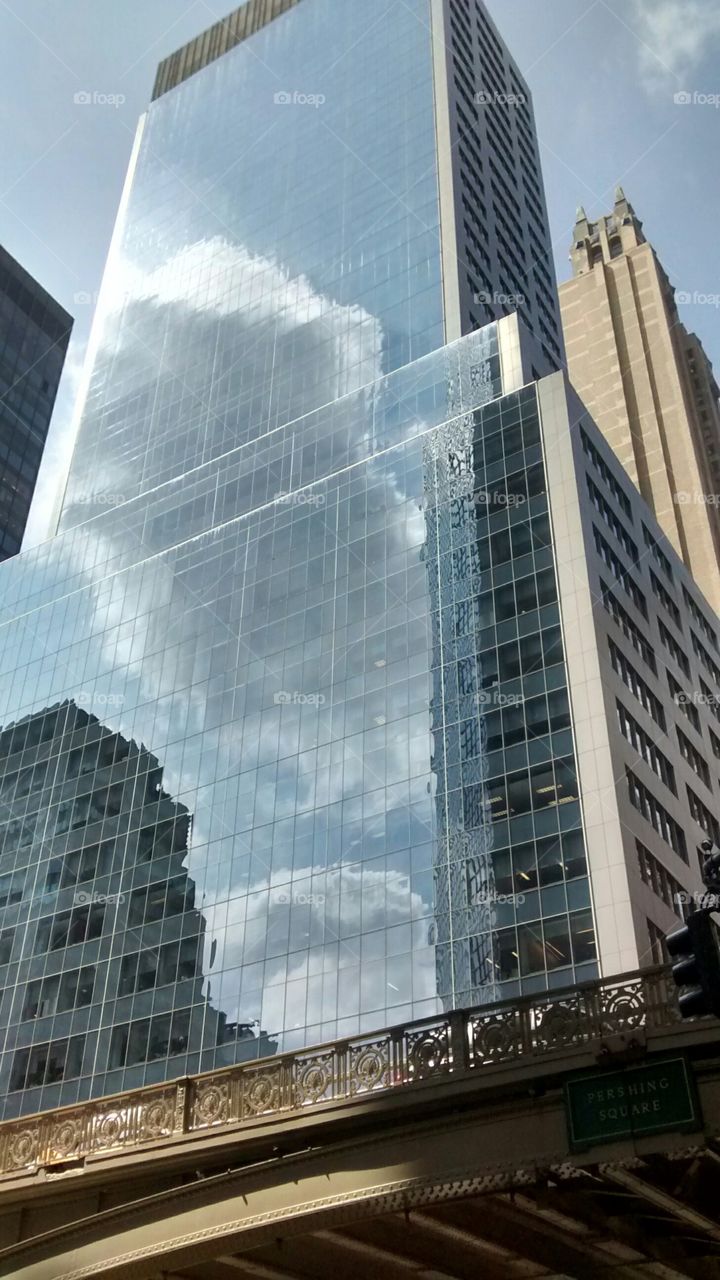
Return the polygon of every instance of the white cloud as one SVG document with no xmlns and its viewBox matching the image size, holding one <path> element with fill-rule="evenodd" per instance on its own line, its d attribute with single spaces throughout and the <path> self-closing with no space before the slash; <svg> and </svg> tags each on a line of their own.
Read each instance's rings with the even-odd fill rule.
<svg viewBox="0 0 720 1280">
<path fill-rule="evenodd" d="M 687 82 L 687 78 L 697 71 L 712 46 L 720 43 L 720 9 L 715 0 L 633 0 L 634 25 L 640 38 L 639 53 L 641 79 L 647 89 L 656 90 L 667 86 L 670 81 L 675 82 L 675 88 L 689 88 L 698 87 Z"/>
</svg>

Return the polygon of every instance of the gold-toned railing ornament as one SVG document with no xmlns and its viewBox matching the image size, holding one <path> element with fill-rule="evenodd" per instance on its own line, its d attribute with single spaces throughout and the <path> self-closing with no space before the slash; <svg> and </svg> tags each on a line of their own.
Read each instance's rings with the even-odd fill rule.
<svg viewBox="0 0 720 1280">
<path fill-rule="evenodd" d="M 97 1154 L 138 1148 L 187 1133 L 255 1122 L 257 1118 L 323 1108 L 329 1103 L 366 1097 L 370 1094 L 412 1086 L 427 1080 L 476 1072 L 486 1066 L 555 1053 L 637 1029 L 669 1026 L 680 1021 L 668 969 L 658 968 L 589 983 L 576 988 L 461 1011 L 318 1048 L 241 1064 L 219 1071 L 85 1103 L 0 1124 L 0 1174 L 16 1174 L 41 1167 L 69 1164 Z"/>
</svg>

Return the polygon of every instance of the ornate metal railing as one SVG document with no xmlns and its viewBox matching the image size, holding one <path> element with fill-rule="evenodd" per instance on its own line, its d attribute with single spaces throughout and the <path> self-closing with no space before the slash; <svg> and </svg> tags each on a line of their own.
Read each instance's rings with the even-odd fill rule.
<svg viewBox="0 0 720 1280">
<path fill-rule="evenodd" d="M 0 1175 L 83 1160 L 87 1156 L 126 1150 L 193 1132 L 240 1125 L 350 1100 L 446 1077 L 460 1078 L 489 1067 L 557 1054 L 625 1033 L 671 1026 L 679 1021 L 673 985 L 666 968 L 655 968 L 551 993 L 460 1011 L 325 1046 L 240 1064 L 223 1070 L 10 1121 L 0 1124 Z"/>
</svg>

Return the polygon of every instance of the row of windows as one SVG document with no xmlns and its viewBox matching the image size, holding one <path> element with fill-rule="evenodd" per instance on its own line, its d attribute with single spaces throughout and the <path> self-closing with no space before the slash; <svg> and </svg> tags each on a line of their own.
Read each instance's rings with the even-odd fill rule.
<svg viewBox="0 0 720 1280">
<path fill-rule="evenodd" d="M 30 982 L 27 987 L 21 1016 L 23 1020 L 37 1019 L 85 1006 L 91 1003 L 95 985 L 96 971 L 94 965 L 85 967 L 46 977 Z"/>
<path fill-rule="evenodd" d="M 698 711 L 691 698 L 683 689 L 670 671 L 666 668 L 668 685 L 674 702 L 699 735 L 702 731 Z"/>
<path fill-rule="evenodd" d="M 691 814 L 695 820 L 718 847 L 720 847 L 720 825 L 715 817 L 695 794 L 690 787 L 686 787 L 688 802 Z"/>
<path fill-rule="evenodd" d="M 647 607 L 645 598 L 628 571 L 596 527 L 593 524 L 593 532 L 596 549 L 603 562 L 641 613 L 647 618 Z"/>
<path fill-rule="evenodd" d="M 676 730 L 680 751 L 683 758 L 709 789 L 711 785 L 709 769 L 703 757 L 681 730 L 678 726 Z"/>
<path fill-rule="evenodd" d="M 125 1067 L 185 1053 L 189 1044 L 191 1010 L 188 1008 L 144 1019 L 134 1023 L 115 1027 L 112 1033 L 109 1058 L 109 1069 Z"/>
<path fill-rule="evenodd" d="M 566 691 L 561 689 L 542 694 L 516 705 L 510 705 L 484 712 L 483 719 L 485 734 L 485 750 L 489 753 L 516 745 L 527 740 L 532 741 L 569 728 L 571 723 L 569 705 Z M 467 734 L 477 730 L 477 720 L 467 721 Z M 461 735 L 461 758 L 466 759 L 471 758 L 463 753 Z M 472 754 L 479 755 L 482 746 L 478 743 L 478 750 Z"/>
<path fill-rule="evenodd" d="M 581 426 L 580 431 L 583 450 L 592 463 L 608 489 L 630 522 L 633 523 L 632 504 L 617 481 L 614 475 Z"/>
<path fill-rule="evenodd" d="M 690 665 L 686 655 L 681 646 L 660 618 L 658 620 L 658 628 L 661 641 L 666 650 L 672 657 L 687 678 L 690 678 Z"/>
<path fill-rule="evenodd" d="M 638 548 L 611 506 L 606 500 L 589 475 L 587 475 L 586 480 L 591 501 L 593 505 L 632 561 L 637 564 L 639 559 Z"/>
<path fill-rule="evenodd" d="M 200 962 L 201 937 L 196 936 L 165 944 L 156 949 L 146 949 L 123 957 L 119 979 L 118 996 L 124 996 L 196 977 L 201 973 Z"/>
<path fill-rule="evenodd" d="M 595 937 L 591 911 L 582 911 L 569 915 L 546 919 L 530 925 L 523 925 L 498 931 L 496 938 L 495 965 L 498 979 L 503 981 L 542 972 L 587 963 L 596 959 Z"/>
<path fill-rule="evenodd" d="M 640 757 L 644 759 L 659 779 L 670 789 L 673 794 L 677 795 L 674 771 L 670 762 L 620 702 L 616 700 L 616 707 L 620 729 L 623 735 Z"/>
<path fill-rule="evenodd" d="M 682 588 L 683 596 L 688 609 L 695 622 L 700 628 L 705 636 L 710 642 L 715 650 L 718 651 L 718 640 L 715 632 L 696 603 L 683 583 Z"/>
<path fill-rule="evenodd" d="M 666 963 L 668 959 L 668 954 L 665 941 L 665 934 L 653 921 L 648 918 L 646 922 L 648 932 L 649 944 L 649 953 L 653 963 L 658 965 Z"/>
<path fill-rule="evenodd" d="M 468 608 L 473 607 L 476 624 L 481 630 L 494 625 L 498 626 L 504 622 L 556 602 L 557 596 L 554 569 L 547 569 L 495 588 L 495 590 L 484 593 L 472 601 L 463 602 Z M 463 609 L 463 603 L 455 608 Z"/>
<path fill-rule="evenodd" d="M 666 724 L 664 710 L 660 701 L 621 651 L 612 640 L 608 639 L 611 661 L 614 671 L 619 675 L 623 682 L 662 730 L 666 732 Z"/>
<path fill-rule="evenodd" d="M 579 793 L 574 757 L 567 757 L 547 764 L 535 765 L 528 769 L 514 771 L 490 780 L 485 784 L 473 784 L 463 789 L 463 806 L 465 826 L 470 830 L 486 825 L 489 812 L 493 821 L 502 818 L 509 818 L 578 800 Z"/>
<path fill-rule="evenodd" d="M 684 888 L 669 872 L 662 864 L 640 841 L 636 840 L 636 848 L 641 878 L 663 902 L 677 914 L 682 917 L 686 917 L 690 912 L 690 906 L 684 902 Z"/>
<path fill-rule="evenodd" d="M 650 570 L 650 576 L 652 591 L 655 596 L 661 603 L 673 621 L 678 630 L 682 633 L 683 629 L 680 611 L 674 600 L 652 570 Z"/>
<path fill-rule="evenodd" d="M 657 670 L 654 651 L 634 622 L 622 607 L 605 583 L 601 579 L 600 583 L 604 607 L 629 640 L 651 670 L 657 675 Z"/>
<path fill-rule="evenodd" d="M 562 837 L 557 836 L 541 838 L 532 842 L 513 844 L 511 848 L 493 851 L 493 865 L 496 891 L 500 896 L 527 893 L 587 875 L 587 865 L 582 830 L 576 829 L 564 833 Z M 468 902 L 475 902 L 479 896 L 472 877 L 473 859 L 468 861 Z"/>
<path fill-rule="evenodd" d="M 690 631 L 692 647 L 696 655 L 707 672 L 713 679 L 720 688 L 720 668 L 714 661 L 697 637 L 692 629 Z"/>
<path fill-rule="evenodd" d="M 665 842 L 687 863 L 688 861 L 686 842 L 683 831 L 675 820 L 665 809 L 632 771 L 626 768 L 629 798 L 631 803 L 653 827 Z"/>
<path fill-rule="evenodd" d="M 646 547 L 650 550 L 652 556 L 670 582 L 673 582 L 673 575 L 671 565 L 669 560 L 644 524 L 643 525 L 643 535 Z"/>
<path fill-rule="evenodd" d="M 720 723 L 720 695 L 713 694 L 701 677 L 699 680 L 700 688 L 704 704 L 708 706 L 715 719 Z"/>
<path fill-rule="evenodd" d="M 103 930 L 106 903 L 94 903 L 81 905 L 52 917 L 42 918 L 38 924 L 34 949 L 36 955 L 68 947 L 100 937 Z"/>
<path fill-rule="evenodd" d="M 56 1083 L 77 1076 L 81 1073 L 85 1039 L 84 1034 L 57 1042 L 42 1044 L 20 1050 L 15 1054 L 10 1079 L 10 1092 Z"/>
</svg>

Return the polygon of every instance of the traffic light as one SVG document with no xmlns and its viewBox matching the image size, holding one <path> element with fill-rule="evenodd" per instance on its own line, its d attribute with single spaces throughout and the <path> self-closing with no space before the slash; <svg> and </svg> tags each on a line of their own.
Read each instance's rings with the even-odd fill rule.
<svg viewBox="0 0 720 1280">
<path fill-rule="evenodd" d="M 687 1018 L 710 1014 L 720 1017 L 720 941 L 716 927 L 707 911 L 698 911 L 691 914 L 684 925 L 666 937 L 667 951 L 673 960 L 672 971 L 673 980 L 678 987 L 686 989 L 679 995 L 678 1005 L 682 1017 Z"/>
</svg>

